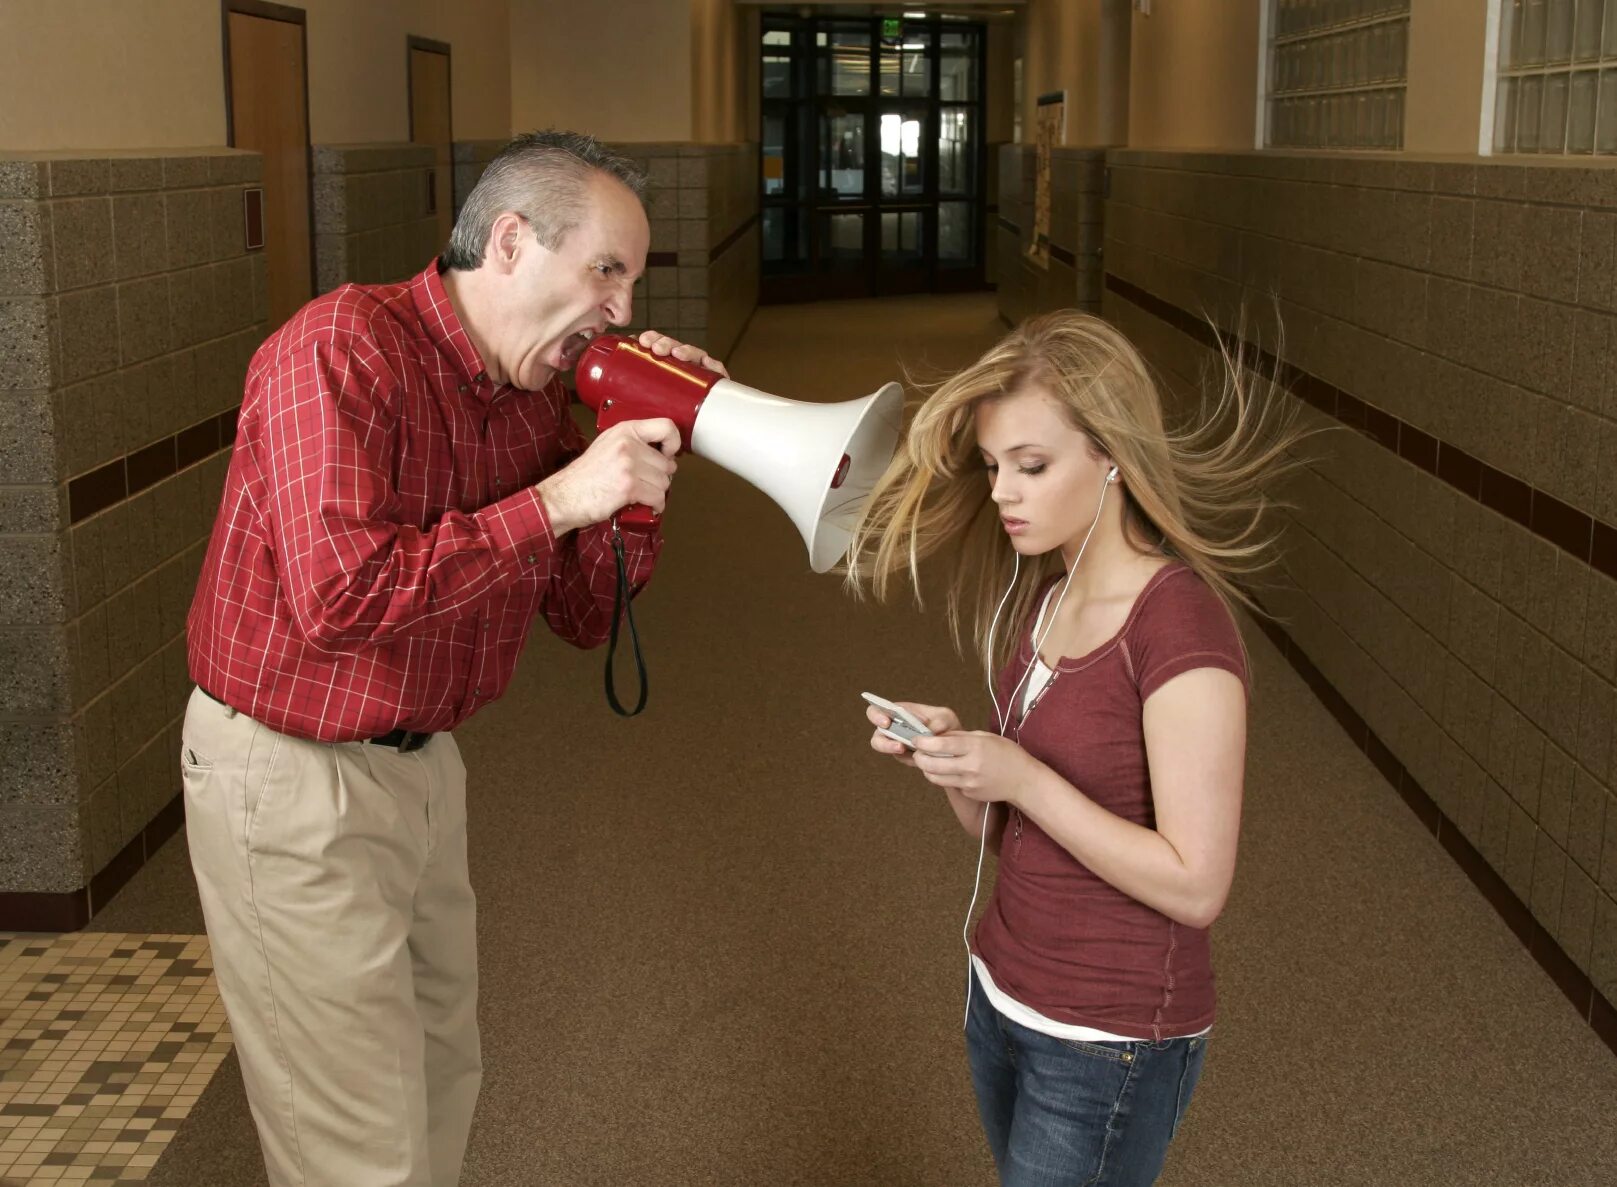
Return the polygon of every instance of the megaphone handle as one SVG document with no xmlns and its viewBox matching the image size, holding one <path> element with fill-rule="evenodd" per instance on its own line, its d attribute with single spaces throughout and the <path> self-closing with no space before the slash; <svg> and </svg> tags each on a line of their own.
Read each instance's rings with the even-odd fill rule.
<svg viewBox="0 0 1617 1187">
<path fill-rule="evenodd" d="M 660 523 L 661 515 L 643 504 L 630 504 L 619 510 L 613 517 L 613 525 L 641 529 L 656 528 Z"/>
<path fill-rule="evenodd" d="M 605 668 L 605 691 L 610 706 L 619 716 L 631 717 L 639 714 L 645 707 L 648 691 L 647 673 L 631 606 L 632 593 L 628 579 L 624 546 L 619 527 L 622 512 L 612 520 L 612 544 L 616 565 L 615 596 Z M 615 692 L 614 661 L 619 635 L 619 622 L 627 618 L 640 685 L 639 696 L 633 709 L 625 709 Z M 649 512 L 649 507 L 639 509 Z"/>
</svg>

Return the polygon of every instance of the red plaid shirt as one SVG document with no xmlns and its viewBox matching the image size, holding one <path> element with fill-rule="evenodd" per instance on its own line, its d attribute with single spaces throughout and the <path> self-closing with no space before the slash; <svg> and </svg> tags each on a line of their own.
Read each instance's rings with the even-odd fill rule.
<svg viewBox="0 0 1617 1187">
<path fill-rule="evenodd" d="M 586 444 L 570 416 L 568 394 L 559 380 L 536 393 L 494 384 L 449 302 L 435 264 L 404 285 L 343 287 L 308 304 L 260 347 L 251 363 L 224 493 L 188 621 L 189 674 L 209 693 L 279 732 L 326 742 L 375 737 L 396 729 L 447 731 L 504 692 L 537 612 L 566 640 L 586 648 L 609 636 L 616 578 L 609 526 L 596 525 L 556 539 L 534 485 L 578 455 Z M 659 534 L 625 534 L 629 579 L 636 588 L 649 577 L 662 543 Z"/>
</svg>

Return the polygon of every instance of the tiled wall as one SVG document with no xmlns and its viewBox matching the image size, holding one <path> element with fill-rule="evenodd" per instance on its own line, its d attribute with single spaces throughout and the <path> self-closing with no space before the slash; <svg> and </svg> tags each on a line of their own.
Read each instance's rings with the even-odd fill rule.
<svg viewBox="0 0 1617 1187">
<path fill-rule="evenodd" d="M 651 223 L 651 244 L 646 275 L 635 291 L 634 329 L 654 328 L 702 346 L 719 359 L 732 350 L 755 306 L 758 292 L 757 151 L 756 144 L 636 144 L 614 146 L 647 170 L 651 181 L 645 198 Z"/>
<path fill-rule="evenodd" d="M 1013 324 L 1035 314 L 1059 308 L 1076 308 L 1098 313 L 1101 301 L 1104 150 L 1061 147 L 1052 152 L 1050 250 L 1047 268 L 1026 257 L 1034 223 L 1036 188 L 1036 157 L 1032 145 L 1008 144 L 999 147 L 997 171 L 997 218 L 987 240 L 994 263 L 1001 317 Z"/>
<path fill-rule="evenodd" d="M 758 287 L 757 144 L 624 143 L 612 147 L 648 172 L 650 183 L 645 198 L 652 231 L 646 274 L 635 289 L 633 331 L 652 327 L 702 346 L 721 359 L 731 350 L 755 307 Z M 454 149 L 457 210 L 504 141 L 458 141 Z"/>
<path fill-rule="evenodd" d="M 1519 900 L 1512 923 L 1572 999 L 1615 1035 L 1617 991 L 1617 511 L 1617 290 L 1613 278 L 1617 170 L 1530 164 L 1256 154 L 1200 155 L 1122 151 L 1111 153 L 1111 188 L 1106 210 L 1106 309 L 1168 374 L 1187 380 L 1207 354 L 1196 323 L 1205 309 L 1228 328 L 1243 303 L 1267 349 L 1277 342 L 1271 315 L 1277 295 L 1292 378 L 1314 421 L 1337 428 L 1315 442 L 1320 461 L 1297 483 L 1284 580 L 1267 594 L 1291 638 L 1346 703 L 1339 716 L 1363 721 L 1366 747 L 1389 777 L 1432 807 L 1429 823 L 1458 858 L 1478 862 Z"/>
<path fill-rule="evenodd" d="M 983 231 L 984 279 L 988 285 L 997 285 L 1002 262 L 1000 258 L 1000 226 L 1002 189 L 1001 184 L 1001 168 L 1011 164 L 1019 164 L 1019 154 L 1006 155 L 1006 149 L 1016 147 L 1007 142 L 988 142 L 982 147 L 985 154 L 984 213 L 985 223 Z M 1015 220 L 1020 217 L 1019 211 L 1005 211 L 1004 216 L 1010 225 L 1015 225 Z"/>
<path fill-rule="evenodd" d="M 401 144 L 315 145 L 314 150 L 314 224 L 316 235 L 317 292 L 327 292 L 344 283 L 391 283 L 413 276 L 441 251 L 437 218 L 430 206 L 434 149 L 429 145 Z"/>
<path fill-rule="evenodd" d="M 16 910 L 48 900 L 46 922 L 74 927 L 176 823 L 178 723 L 188 689 L 182 626 L 222 483 L 246 362 L 265 332 L 265 261 L 244 249 L 243 189 L 259 181 L 257 155 L 215 149 L 106 157 L 0 156 L 0 755 L 0 927 L 13 926 Z"/>
<path fill-rule="evenodd" d="M 456 216 L 489 162 L 507 144 L 508 140 L 469 140 L 454 142 L 453 149 L 454 174 L 453 179 L 453 188 Z"/>
</svg>

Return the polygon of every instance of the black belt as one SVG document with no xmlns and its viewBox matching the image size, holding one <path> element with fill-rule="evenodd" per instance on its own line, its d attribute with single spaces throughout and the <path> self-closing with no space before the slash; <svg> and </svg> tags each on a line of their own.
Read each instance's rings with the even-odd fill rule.
<svg viewBox="0 0 1617 1187">
<path fill-rule="evenodd" d="M 375 744 L 395 748 L 401 753 L 409 753 L 423 748 L 433 735 L 433 732 L 420 732 L 401 729 L 396 729 L 384 735 L 364 740 Z M 227 708 L 232 708 L 227 703 L 199 685 L 197 689 L 210 699 Z"/>
</svg>

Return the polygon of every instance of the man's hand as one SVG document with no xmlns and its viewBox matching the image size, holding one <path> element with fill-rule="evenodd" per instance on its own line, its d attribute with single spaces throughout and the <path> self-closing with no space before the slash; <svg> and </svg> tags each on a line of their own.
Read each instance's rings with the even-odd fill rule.
<svg viewBox="0 0 1617 1187">
<path fill-rule="evenodd" d="M 729 374 L 723 363 L 708 356 L 702 348 L 681 343 L 677 340 L 653 330 L 647 330 L 640 334 L 637 341 L 641 346 L 649 349 L 655 354 L 661 356 L 671 355 L 680 360 L 694 363 L 729 378 Z"/>
<path fill-rule="evenodd" d="M 554 534 L 560 536 L 579 527 L 604 522 L 623 507 L 641 503 L 659 513 L 663 510 L 681 442 L 677 426 L 667 418 L 622 422 L 599 433 L 581 456 L 537 485 L 537 489 L 544 504 Z"/>
</svg>

